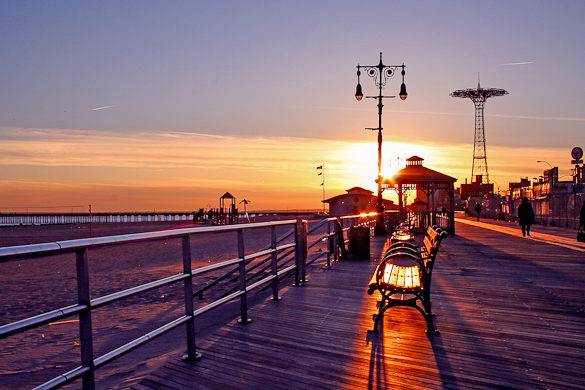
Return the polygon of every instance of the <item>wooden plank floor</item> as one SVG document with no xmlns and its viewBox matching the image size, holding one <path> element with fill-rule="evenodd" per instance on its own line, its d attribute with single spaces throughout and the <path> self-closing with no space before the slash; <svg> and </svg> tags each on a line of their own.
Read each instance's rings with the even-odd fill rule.
<svg viewBox="0 0 585 390">
<path fill-rule="evenodd" d="M 142 379 L 134 388 L 254 389 L 479 388 L 562 389 L 585 388 L 585 257 L 582 252 L 512 236 L 475 226 L 458 224 L 458 235 L 445 240 L 438 257 L 433 280 L 433 307 L 441 334 L 429 338 L 424 334 L 425 324 L 420 314 L 409 308 L 392 309 L 386 313 L 380 337 L 369 333 L 377 297 L 365 294 L 367 284 L 385 244 L 377 239 L 372 244 L 374 257 L 371 262 L 339 262 L 331 269 L 311 272 L 308 286 L 286 288 L 281 302 L 265 301 L 249 310 L 254 322 L 245 326 L 229 323 L 198 344 L 205 357 L 196 363 L 171 360 Z"/>
</svg>

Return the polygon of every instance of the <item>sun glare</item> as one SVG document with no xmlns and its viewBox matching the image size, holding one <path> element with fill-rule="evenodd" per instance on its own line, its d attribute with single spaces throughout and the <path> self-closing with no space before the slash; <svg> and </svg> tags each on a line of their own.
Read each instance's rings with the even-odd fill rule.
<svg viewBox="0 0 585 390">
<path fill-rule="evenodd" d="M 338 170 L 343 172 L 343 183 L 339 183 L 349 189 L 352 186 L 360 186 L 372 190 L 376 189 L 375 180 L 377 176 L 377 144 L 374 142 L 370 143 L 355 143 L 345 146 L 337 151 L 335 156 L 338 163 Z M 434 151 L 429 147 L 422 145 L 418 145 L 396 142 L 388 142 L 383 144 L 382 176 L 387 177 L 391 177 L 400 169 L 404 167 L 406 158 L 417 155 L 423 158 L 433 160 Z"/>
</svg>

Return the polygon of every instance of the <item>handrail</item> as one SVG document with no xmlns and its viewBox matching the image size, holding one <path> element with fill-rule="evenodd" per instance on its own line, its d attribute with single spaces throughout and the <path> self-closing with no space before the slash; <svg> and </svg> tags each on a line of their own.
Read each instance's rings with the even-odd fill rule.
<svg viewBox="0 0 585 390">
<path fill-rule="evenodd" d="M 180 237 L 185 235 L 211 233 L 232 232 L 245 229 L 268 227 L 294 224 L 297 220 L 283 220 L 281 221 L 265 222 L 231 225 L 189 228 L 127 234 L 60 241 L 45 243 L 4 247 L 0 248 L 0 262 L 4 259 L 17 257 L 47 255 L 45 254 L 71 252 L 81 249 L 89 249 L 97 247 L 104 246 L 141 241 L 146 241 Z"/>
<path fill-rule="evenodd" d="M 231 276 L 236 273 L 237 269 L 233 269 L 220 276 L 213 281 L 197 290 L 193 295 L 198 297 L 201 301 L 203 298 L 203 293 L 208 290 L 217 285 L 221 282 L 227 279 Z M 310 234 L 330 220 L 334 220 L 337 218 L 328 218 L 321 221 L 310 229 L 308 230 L 307 234 Z M 294 230 L 291 230 L 277 239 L 277 243 L 282 241 L 287 238 L 294 233 Z M 259 267 L 269 261 L 271 259 L 268 257 L 261 262 L 251 267 L 248 271 L 252 271 L 254 269 Z M 228 281 L 234 281 L 237 277 L 233 277 Z M 264 247 L 267 251 L 270 247 L 270 246 Z M 290 247 L 294 247 L 294 244 L 286 244 L 292 246 Z M 248 256 L 247 259 L 251 259 Z"/>
<path fill-rule="evenodd" d="M 323 219 L 308 230 L 308 221 L 303 219 L 180 229 L 53 242 L 0 248 L 0 263 L 18 258 L 26 258 L 75 252 L 79 303 L 53 310 L 0 326 L 0 339 L 73 315 L 78 315 L 80 324 L 79 332 L 81 359 L 81 365 L 42 384 L 37 388 L 46 389 L 58 388 L 81 377 L 83 389 L 94 389 L 94 370 L 153 339 L 181 325 L 186 324 L 187 342 L 187 358 L 196 359 L 200 356 L 195 347 L 194 319 L 206 312 L 238 298 L 240 299 L 240 317 L 243 323 L 247 323 L 247 293 L 256 289 L 272 288 L 274 299 L 278 300 L 279 281 L 294 271 L 295 286 L 305 284 L 306 267 L 327 254 L 327 267 L 332 257 L 337 260 L 339 248 L 346 238 L 338 239 L 348 227 L 345 220 L 354 225 L 364 224 L 363 219 L 372 217 L 376 213 Z M 169 238 L 182 238 L 183 272 L 95 298 L 90 298 L 88 250 L 97 247 L 141 241 L 159 240 Z M 181 281 L 185 284 L 185 314 L 115 349 L 97 357 L 93 357 L 93 333 L 91 323 L 92 311 L 122 299 Z M 237 232 L 239 257 L 192 269 L 190 237 L 198 233 Z M 239 280 L 239 286 L 221 297 L 197 309 L 193 309 L 192 277 L 237 264 L 235 269 L 221 276 L 217 280 L 224 280 L 237 273 L 233 280 Z M 243 236 L 245 230 L 266 227 L 271 228 L 271 245 L 254 253 L 246 254 Z M 327 225 L 327 233 L 318 236 L 315 242 L 309 244 L 306 237 Z M 280 237 L 276 237 L 276 226 L 294 225 L 295 228 Z M 327 242 L 327 251 L 308 254 L 309 249 L 323 242 Z M 292 235 L 293 243 L 278 244 Z M 259 258 L 263 259 L 246 269 L 246 265 Z M 260 269 L 254 273 L 249 272 L 255 269 Z M 333 225 L 335 232 L 330 231 Z"/>
</svg>

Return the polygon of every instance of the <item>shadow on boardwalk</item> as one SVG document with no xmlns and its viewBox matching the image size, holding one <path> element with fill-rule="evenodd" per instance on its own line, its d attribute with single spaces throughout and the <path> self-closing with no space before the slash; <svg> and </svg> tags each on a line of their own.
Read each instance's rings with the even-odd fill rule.
<svg viewBox="0 0 585 390">
<path fill-rule="evenodd" d="M 252 388 L 258 389 L 331 388 L 373 389 L 422 387 L 427 388 L 568 388 L 585 387 L 585 366 L 581 354 L 585 347 L 585 293 L 585 259 L 580 252 L 510 236 L 473 226 L 458 225 L 458 236 L 447 239 L 441 249 L 434 274 L 433 303 L 441 335 L 426 338 L 424 321 L 418 312 L 408 308 L 396 308 L 386 312 L 381 333 L 371 335 L 372 315 L 376 310 L 376 297 L 366 295 L 366 286 L 383 250 L 384 242 L 374 240 L 372 262 L 338 262 L 331 269 L 314 271 L 306 287 L 288 287 L 281 302 L 264 301 L 249 311 L 255 322 L 245 326 L 231 322 L 200 342 L 204 358 L 196 363 L 187 363 L 174 358 L 132 385 L 136 388 Z"/>
</svg>

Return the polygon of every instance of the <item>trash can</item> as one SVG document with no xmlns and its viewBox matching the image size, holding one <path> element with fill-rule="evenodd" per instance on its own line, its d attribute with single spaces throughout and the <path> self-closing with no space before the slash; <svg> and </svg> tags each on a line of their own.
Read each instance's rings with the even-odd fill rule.
<svg viewBox="0 0 585 390">
<path fill-rule="evenodd" d="M 350 228 L 348 233 L 349 237 L 349 246 L 348 251 L 351 258 L 356 258 L 360 259 L 369 260 L 370 258 L 370 228 L 366 226 L 355 226 Z"/>
</svg>

